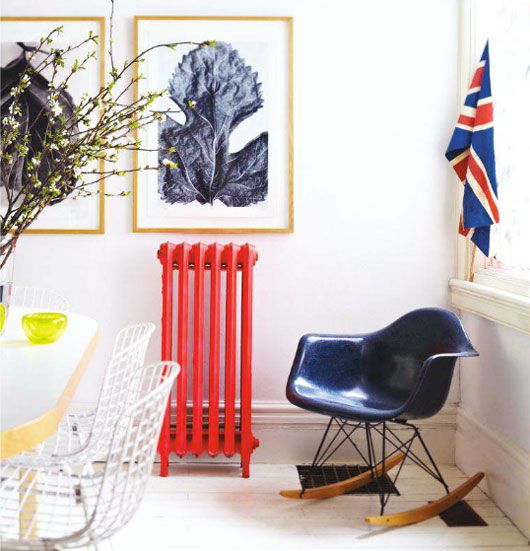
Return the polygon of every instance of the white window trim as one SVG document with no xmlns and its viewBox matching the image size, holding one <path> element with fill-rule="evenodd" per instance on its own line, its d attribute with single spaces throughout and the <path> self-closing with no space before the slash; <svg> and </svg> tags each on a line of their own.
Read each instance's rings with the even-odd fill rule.
<svg viewBox="0 0 530 551">
<path fill-rule="evenodd" d="M 475 282 L 471 282 L 454 278 L 449 281 L 452 305 L 456 308 L 473 313 L 493 321 L 525 332 L 530 333 L 530 298 Z"/>
<path fill-rule="evenodd" d="M 466 280 L 471 258 L 471 245 L 468 239 L 456 234 L 456 277 L 449 281 L 452 306 L 458 309 L 470 312 L 496 322 L 530 334 L 530 282 L 512 276 L 504 271 L 493 268 L 480 269 L 473 283 Z M 477 0 L 462 0 L 460 16 L 459 81 L 458 110 L 465 99 L 468 84 L 475 68 L 476 61 L 483 45 L 476 44 L 475 24 Z M 462 185 L 456 185 L 455 202 L 455 228 L 459 220 L 462 195 Z"/>
</svg>

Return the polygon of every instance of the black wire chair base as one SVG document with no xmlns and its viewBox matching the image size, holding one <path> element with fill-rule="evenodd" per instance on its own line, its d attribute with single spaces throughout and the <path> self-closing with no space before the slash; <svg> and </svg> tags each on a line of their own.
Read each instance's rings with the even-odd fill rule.
<svg viewBox="0 0 530 551">
<path fill-rule="evenodd" d="M 369 467 L 362 465 L 338 465 L 333 464 L 314 467 L 310 465 L 296 465 L 302 489 L 317 488 L 330 484 L 340 482 L 359 475 L 369 470 Z M 388 475 L 384 475 L 380 481 L 380 486 L 373 481 L 366 485 L 356 489 L 344 493 L 344 495 L 379 495 L 381 491 L 395 495 L 401 495 L 396 487 Z"/>
<path fill-rule="evenodd" d="M 397 495 L 393 491 L 405 460 L 409 460 L 418 466 L 443 485 L 445 491 L 449 494 L 449 489 L 425 442 L 421 436 L 419 429 L 413 424 L 404 420 L 395 420 L 391 421 L 410 431 L 406 439 L 402 440 L 390 426 L 388 422 L 355 422 L 335 417 L 331 417 L 311 465 L 305 467 L 304 480 L 317 480 L 323 477 L 321 469 L 346 442 L 350 443 L 364 463 L 364 471 L 370 470 L 372 474 L 372 481 L 368 484 L 378 489 L 373 492 L 379 495 L 381 507 L 379 514 L 383 515 L 385 507 L 391 495 Z M 385 462 L 396 453 L 403 453 L 405 457 L 398 467 L 392 479 L 385 471 Z M 360 448 L 353 439 L 354 433 L 360 429 L 364 431 L 366 443 L 366 454 L 362 452 Z M 428 464 L 412 449 L 412 444 L 417 441 L 428 458 Z M 381 436 L 381 454 L 377 453 L 373 438 L 374 434 Z M 381 476 L 375 476 L 375 468 L 381 462 L 383 466 Z M 301 475 L 302 495 L 309 487 L 316 487 L 303 483 Z M 321 483 L 320 486 L 339 481 L 337 480 Z M 332 427 L 338 428 L 332 437 Z"/>
</svg>

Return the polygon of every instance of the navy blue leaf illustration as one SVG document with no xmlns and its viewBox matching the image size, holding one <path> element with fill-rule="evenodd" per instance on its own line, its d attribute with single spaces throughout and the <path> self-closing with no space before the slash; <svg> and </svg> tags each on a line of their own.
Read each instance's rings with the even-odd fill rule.
<svg viewBox="0 0 530 551">
<path fill-rule="evenodd" d="M 46 130 L 50 124 L 55 124 L 56 120 L 52 115 L 49 103 L 49 81 L 41 74 L 34 71 L 32 75 L 29 87 L 23 92 L 21 104 L 22 112 L 20 118 L 20 131 L 25 134 L 31 126 L 30 139 L 28 145 L 30 154 L 24 158 L 20 158 L 17 164 L 10 170 L 7 185 L 9 189 L 17 191 L 25 188 L 30 194 L 34 186 L 28 180 L 24 170 L 26 160 L 38 153 L 42 153 Z M 26 53 L 35 49 L 19 41 L 18 45 L 22 48 L 21 54 L 0 70 L 0 118 L 4 119 L 12 102 L 11 90 L 19 81 L 21 75 L 25 70 L 28 64 Z M 54 173 L 58 160 L 53 151 L 49 151 L 42 156 L 38 171 L 38 176 L 41 181 L 46 182 L 50 173 Z M 71 117 L 75 107 L 74 98 L 64 89 L 59 95 L 58 101 L 66 118 Z M 62 184 L 62 190 L 67 196 L 73 191 L 75 181 L 73 177 L 70 181 Z M 60 197 L 51 201 L 52 204 L 60 202 L 64 198 Z M 74 133 L 77 127 L 73 127 Z"/>
<path fill-rule="evenodd" d="M 160 161 L 167 159 L 178 166 L 168 163 L 159 172 L 159 195 L 167 203 L 189 203 L 195 200 L 202 204 L 211 204 L 218 200 L 231 207 L 243 207 L 263 201 L 267 197 L 268 185 L 268 133 L 264 132 L 235 153 L 229 152 L 230 133 L 242 122 L 263 106 L 261 87 L 257 76 L 230 44 L 219 42 L 212 46 L 200 46 L 188 53 L 177 66 L 169 84 L 169 96 L 187 116 L 183 125 L 168 117 L 159 126 L 159 139 L 161 148 L 175 152 L 169 154 L 160 152 Z"/>
</svg>

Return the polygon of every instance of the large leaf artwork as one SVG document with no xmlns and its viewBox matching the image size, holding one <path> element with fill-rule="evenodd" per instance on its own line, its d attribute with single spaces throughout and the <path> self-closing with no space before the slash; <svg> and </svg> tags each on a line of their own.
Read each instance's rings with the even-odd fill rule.
<svg viewBox="0 0 530 551">
<path fill-rule="evenodd" d="M 188 53 L 176 68 L 169 84 L 169 96 L 187 116 L 183 125 L 168 117 L 160 126 L 160 147 L 173 151 L 170 155 L 161 153 L 161 163 L 167 157 L 166 167 L 159 172 L 159 195 L 167 203 L 189 203 L 195 200 L 202 204 L 213 204 L 217 199 L 229 207 L 243 207 L 263 201 L 267 197 L 268 183 L 268 132 L 263 132 L 237 152 L 229 152 L 230 135 L 238 125 L 262 107 L 263 101 L 258 75 L 245 62 L 230 44 L 220 42 L 210 46 L 200 46 Z"/>
<path fill-rule="evenodd" d="M 20 118 L 20 132 L 30 132 L 29 153 L 24 159 L 29 159 L 43 150 L 43 143 L 46 131 L 49 127 L 50 121 L 54 120 L 49 103 L 49 82 L 42 74 L 34 72 L 29 86 L 24 92 L 22 98 L 22 112 Z M 18 43 L 22 50 L 19 56 L 14 59 L 5 67 L 1 68 L 1 118 L 7 115 L 9 106 L 12 101 L 11 90 L 18 82 L 21 74 L 27 66 L 26 52 L 33 48 L 22 43 Z M 33 190 L 25 175 L 23 160 L 12 167 L 9 175 L 8 188 L 18 191 L 24 187 L 28 194 Z M 51 150 L 42 155 L 38 171 L 40 182 L 46 182 L 49 175 L 55 171 L 54 164 L 58 161 Z M 71 116 L 75 108 L 74 101 L 68 92 L 64 90 L 59 94 L 58 102 L 62 108 L 63 115 L 67 118 Z M 73 180 L 70 185 L 64 185 L 62 191 L 67 195 L 74 189 Z M 52 203 L 60 202 L 63 198 L 59 198 L 52 201 Z M 72 127 L 73 135 L 77 127 Z"/>
</svg>

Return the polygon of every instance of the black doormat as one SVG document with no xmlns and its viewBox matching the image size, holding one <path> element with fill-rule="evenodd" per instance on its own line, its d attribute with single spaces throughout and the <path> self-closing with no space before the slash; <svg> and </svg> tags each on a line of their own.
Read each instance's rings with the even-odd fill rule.
<svg viewBox="0 0 530 551">
<path fill-rule="evenodd" d="M 345 480 L 357 476 L 362 473 L 368 471 L 369 467 L 357 465 L 326 465 L 312 468 L 311 465 L 296 465 L 302 489 L 315 488 Z M 367 495 L 386 493 L 385 494 L 401 495 L 398 490 L 389 477 L 386 474 L 377 480 L 356 489 L 345 493 L 345 494 L 356 495 L 362 494 Z"/>
<path fill-rule="evenodd" d="M 488 524 L 474 510 L 466 501 L 460 501 L 440 514 L 440 518 L 444 521 L 447 526 L 452 527 L 486 526 Z"/>
</svg>

